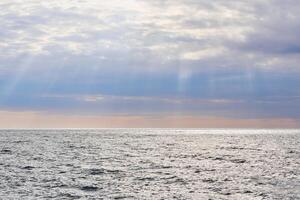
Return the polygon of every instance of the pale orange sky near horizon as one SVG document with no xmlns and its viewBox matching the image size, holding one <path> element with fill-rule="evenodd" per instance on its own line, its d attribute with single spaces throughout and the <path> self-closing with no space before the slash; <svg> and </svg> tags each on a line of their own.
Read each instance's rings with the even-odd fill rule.
<svg viewBox="0 0 300 200">
<path fill-rule="evenodd" d="M 300 128 L 300 121 L 292 119 L 277 118 L 271 119 L 233 119 L 218 117 L 190 116 L 139 116 L 126 115 L 106 116 L 59 115 L 55 114 L 50 114 L 31 112 L 20 112 L 0 111 L 0 128 Z"/>
</svg>

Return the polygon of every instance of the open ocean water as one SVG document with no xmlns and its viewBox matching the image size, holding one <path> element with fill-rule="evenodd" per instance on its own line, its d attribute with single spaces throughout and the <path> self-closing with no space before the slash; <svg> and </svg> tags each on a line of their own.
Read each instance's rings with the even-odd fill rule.
<svg viewBox="0 0 300 200">
<path fill-rule="evenodd" d="M 285 200 L 300 199 L 300 130 L 259 130 L 201 129 L 197 130 L 157 129 L 104 129 L 72 130 L 0 130 L 0 199 L 164 199 L 237 199 L 242 200 L 251 199 L 272 199 Z"/>
</svg>

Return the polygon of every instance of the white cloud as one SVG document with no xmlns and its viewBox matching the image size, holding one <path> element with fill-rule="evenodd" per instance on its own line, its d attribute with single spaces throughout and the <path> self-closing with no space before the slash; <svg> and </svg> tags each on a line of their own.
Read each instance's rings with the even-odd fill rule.
<svg viewBox="0 0 300 200">
<path fill-rule="evenodd" d="M 297 14 L 300 10 L 300 4 L 292 0 L 283 3 L 277 0 L 249 1 L 225 1 L 219 0 L 211 2 L 196 0 L 162 1 L 158 0 L 148 1 L 123 0 L 101 1 L 94 0 L 86 1 L 67 1 L 55 0 L 44 2 L 36 0 L 3 0 L 0 4 L 0 23 L 1 27 L 0 36 L 0 65 L 9 65 L 11 60 L 22 62 L 22 55 L 32 56 L 39 60 L 41 56 L 49 55 L 43 58 L 45 65 L 52 60 L 54 55 L 62 67 L 72 67 L 74 58 L 78 56 L 88 56 L 92 60 L 99 57 L 104 58 L 115 66 L 115 59 L 120 60 L 122 67 L 141 70 L 168 68 L 177 70 L 174 64 L 185 60 L 204 60 L 197 64 L 198 68 L 237 67 L 241 68 L 246 67 L 274 69 L 288 67 L 292 69 L 299 69 L 299 52 L 300 46 L 298 37 L 299 33 L 299 20 Z M 60 58 L 66 58 L 70 62 L 59 62 Z M 269 60 L 279 59 L 280 61 L 273 64 Z M 103 68 L 108 64 L 96 63 Z M 185 67 L 189 69 L 190 65 L 185 63 Z M 219 49 L 226 49 L 226 51 L 219 51 Z M 213 56 L 215 51 L 218 57 Z M 292 60 L 290 54 L 294 54 Z M 251 54 L 251 59 L 247 56 Z"/>
<path fill-rule="evenodd" d="M 216 48 L 212 47 L 214 48 L 205 48 L 205 49 L 193 52 L 188 52 L 183 54 L 182 58 L 188 60 L 200 60 L 206 58 L 216 57 L 220 55 L 224 52 L 224 49 L 222 48 Z"/>
<path fill-rule="evenodd" d="M 129 96 L 103 95 L 42 95 L 42 97 L 47 98 L 71 99 L 72 99 L 89 103 L 97 103 L 97 102 L 101 103 L 105 101 L 110 102 L 127 102 L 125 101 L 132 102 L 155 102 L 159 103 L 176 104 L 188 105 L 188 104 L 192 105 L 193 104 L 213 104 L 217 105 L 218 104 L 222 105 L 231 104 L 235 104 L 244 103 L 244 100 L 236 99 L 204 99 L 176 97 L 166 97 L 144 96 Z"/>
<path fill-rule="evenodd" d="M 52 59 L 52 55 L 56 56 L 58 60 L 62 57 L 66 57 L 71 61 L 78 56 L 101 57 L 113 63 L 117 58 L 125 64 L 120 64 L 124 68 L 135 68 L 135 65 L 142 65 L 139 70 L 148 68 L 160 70 L 163 66 L 167 66 L 170 70 L 174 69 L 174 63 L 183 60 L 205 60 L 198 64 L 198 68 L 209 67 L 219 67 L 221 62 L 223 67 L 231 67 L 235 66 L 242 67 L 247 63 L 253 67 L 264 68 L 268 62 L 268 68 L 279 68 L 278 63 L 285 63 L 290 60 L 289 53 L 299 55 L 299 41 L 297 36 L 299 32 L 299 20 L 297 16 L 300 5 L 295 1 L 282 2 L 275 0 L 253 1 L 226 1 L 219 0 L 211 2 L 197 0 L 159 1 L 161 0 L 147 1 L 123 0 L 99 1 L 95 0 L 83 1 L 69 1 L 55 0 L 44 2 L 36 0 L 3 0 L 0 4 L 0 21 L 1 29 L 0 34 L 1 38 L 0 63 L 6 66 L 8 61 L 1 58 L 6 57 L 16 60 L 23 55 L 33 56 L 39 60 L 40 56 L 49 55 L 48 60 Z M 275 58 L 280 57 L 281 62 L 271 63 Z M 74 65 L 71 63 L 60 63 L 65 67 Z M 294 57 L 295 63 L 299 62 L 299 57 Z M 299 69 L 298 65 L 293 64 L 293 68 Z M 107 66 L 101 64 L 102 68 Z M 246 57 L 251 54 L 251 58 Z M 236 62 L 232 60 L 238 58 Z"/>
</svg>

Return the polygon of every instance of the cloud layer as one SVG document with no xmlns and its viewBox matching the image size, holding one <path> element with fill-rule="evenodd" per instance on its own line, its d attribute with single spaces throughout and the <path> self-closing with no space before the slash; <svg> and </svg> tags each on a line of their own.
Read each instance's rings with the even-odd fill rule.
<svg viewBox="0 0 300 200">
<path fill-rule="evenodd" d="M 120 113 L 134 114 L 161 113 L 178 115 L 180 113 L 242 118 L 300 118 L 300 114 L 296 111 L 300 105 L 300 16 L 300 3 L 296 0 L 253 0 L 249 1 L 217 0 L 213 1 L 199 0 L 178 0 L 174 1 L 164 0 L 112 0 L 108 1 L 86 0 L 73 0 L 69 1 L 55 0 L 42 2 L 37 0 L 1 0 L 0 5 L 0 110 L 24 110 L 31 111 L 103 114 Z"/>
</svg>

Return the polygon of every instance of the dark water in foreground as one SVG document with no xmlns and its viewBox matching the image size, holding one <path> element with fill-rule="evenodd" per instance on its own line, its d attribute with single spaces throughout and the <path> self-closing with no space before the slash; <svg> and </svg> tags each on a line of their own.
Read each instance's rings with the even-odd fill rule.
<svg viewBox="0 0 300 200">
<path fill-rule="evenodd" d="M 0 199 L 134 199 L 256 199 L 300 199 L 300 130 L 197 130 L 122 129 L 118 130 L 0 130 Z"/>
</svg>

